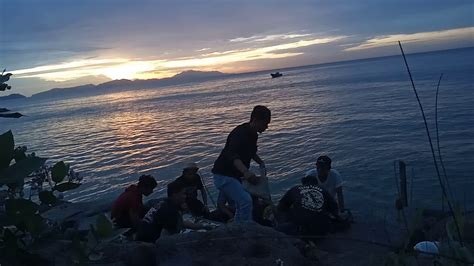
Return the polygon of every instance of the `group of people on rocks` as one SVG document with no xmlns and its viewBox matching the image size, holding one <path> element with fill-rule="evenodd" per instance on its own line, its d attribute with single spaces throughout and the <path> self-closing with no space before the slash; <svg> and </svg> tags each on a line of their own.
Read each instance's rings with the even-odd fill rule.
<svg viewBox="0 0 474 266">
<path fill-rule="evenodd" d="M 116 226 L 130 228 L 138 241 L 154 242 L 162 235 L 179 233 L 183 228 L 196 229 L 212 229 L 209 225 L 193 223 L 182 218 L 183 211 L 187 210 L 193 216 L 224 223 L 232 222 L 239 223 L 254 221 L 266 226 L 274 226 L 276 230 L 293 235 L 321 235 L 348 227 L 348 221 L 342 218 L 349 216 L 345 209 L 341 175 L 331 167 L 331 159 L 327 156 L 317 157 L 315 168 L 308 171 L 299 184 L 288 190 L 276 206 L 267 200 L 263 200 L 245 190 L 243 181 L 256 186 L 262 179 L 249 169 L 252 160 L 259 164 L 262 171 L 266 173 L 266 165 L 257 153 L 258 134 L 266 130 L 271 120 L 271 111 L 265 106 L 258 105 L 253 108 L 249 121 L 234 128 L 228 136 L 224 147 L 216 160 L 212 169 L 214 184 L 219 193 L 215 210 L 210 211 L 208 207 L 207 192 L 198 171 L 198 166 L 194 163 L 186 164 L 180 177 L 167 185 L 167 198 L 148 208 L 143 205 L 142 197 L 150 195 L 157 186 L 156 180 L 150 175 L 141 175 L 138 184 L 129 186 L 116 200 L 112 207 L 111 216 Z M 268 218 L 267 209 L 274 213 L 275 220 Z M 199 190 L 202 200 L 198 199 Z"/>
</svg>

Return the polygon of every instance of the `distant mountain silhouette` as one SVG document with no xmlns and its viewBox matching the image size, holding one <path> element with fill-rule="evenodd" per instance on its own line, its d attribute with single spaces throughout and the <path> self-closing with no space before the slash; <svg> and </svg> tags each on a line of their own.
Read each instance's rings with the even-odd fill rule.
<svg viewBox="0 0 474 266">
<path fill-rule="evenodd" d="M 189 71 L 185 71 L 178 74 L 177 74 L 171 78 L 174 79 L 178 79 L 182 81 L 190 81 L 206 79 L 221 77 L 227 74 L 222 73 L 218 71 L 209 71 L 207 72 L 190 70 Z"/>
<path fill-rule="evenodd" d="M 92 84 L 85 84 L 87 85 L 83 85 L 74 87 L 62 88 L 58 88 L 50 89 L 50 90 L 31 95 L 32 98 L 48 98 L 67 97 L 83 95 L 95 94 L 100 93 L 96 90 L 95 90 L 97 86 Z"/>
<path fill-rule="evenodd" d="M 89 84 L 74 87 L 62 88 L 56 88 L 52 89 L 32 95 L 33 98 L 52 98 L 67 97 L 84 96 L 95 95 L 105 93 L 132 89 L 151 88 L 182 84 L 192 82 L 198 82 L 221 78 L 233 75 L 231 74 L 227 74 L 216 71 L 207 71 L 209 72 L 189 70 L 180 73 L 170 78 L 139 80 L 130 80 L 126 79 L 114 80 L 103 83 L 97 85 Z"/>
<path fill-rule="evenodd" d="M 15 94 L 17 93 L 13 94 L 12 94 L 5 96 L 0 97 L 0 101 L 3 100 L 9 100 L 18 99 L 25 98 L 27 97 L 21 94 Z"/>
</svg>

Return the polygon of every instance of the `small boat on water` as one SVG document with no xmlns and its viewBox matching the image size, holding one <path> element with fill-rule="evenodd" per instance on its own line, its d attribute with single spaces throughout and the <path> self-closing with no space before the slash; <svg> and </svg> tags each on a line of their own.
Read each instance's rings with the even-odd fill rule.
<svg viewBox="0 0 474 266">
<path fill-rule="evenodd" d="M 279 72 L 275 72 L 277 73 L 272 73 L 270 74 L 272 78 L 275 78 L 283 76 L 284 75 Z"/>
</svg>

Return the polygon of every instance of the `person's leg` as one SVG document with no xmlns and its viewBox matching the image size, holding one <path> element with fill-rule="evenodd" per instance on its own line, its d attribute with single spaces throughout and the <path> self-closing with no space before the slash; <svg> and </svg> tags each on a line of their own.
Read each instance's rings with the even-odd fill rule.
<svg viewBox="0 0 474 266">
<path fill-rule="evenodd" d="M 223 187 L 226 191 L 226 193 L 232 201 L 233 200 L 236 204 L 236 209 L 235 220 L 237 223 L 249 221 L 252 221 L 252 199 L 249 193 L 245 191 L 241 183 L 237 179 L 231 178 L 233 179 Z"/>
<path fill-rule="evenodd" d="M 215 175 L 214 179 L 216 187 L 222 192 L 231 200 L 235 202 L 236 208 L 235 218 L 235 222 L 239 223 L 253 220 L 252 219 L 252 199 L 249 193 L 245 191 L 240 182 L 234 178 L 225 176 Z"/>
</svg>

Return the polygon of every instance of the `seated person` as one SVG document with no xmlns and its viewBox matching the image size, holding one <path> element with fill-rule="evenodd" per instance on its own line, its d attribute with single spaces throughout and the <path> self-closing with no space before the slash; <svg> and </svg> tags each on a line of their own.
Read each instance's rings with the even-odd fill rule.
<svg viewBox="0 0 474 266">
<path fill-rule="evenodd" d="M 331 231 L 331 225 L 330 214 L 337 216 L 337 205 L 334 199 L 329 194 L 329 193 L 319 186 L 317 179 L 310 177 L 306 177 L 302 179 L 302 185 L 298 185 L 287 191 L 280 201 L 277 208 L 279 214 L 287 214 L 287 224 L 282 224 L 277 227 L 278 230 L 288 234 L 317 235 L 323 235 Z"/>
<path fill-rule="evenodd" d="M 187 221 L 183 221 L 182 216 L 182 212 L 186 199 L 186 185 L 180 182 L 174 181 L 168 184 L 167 193 L 168 197 L 156 206 L 151 208 L 140 223 L 137 231 L 136 240 L 147 242 L 155 242 L 162 234 L 164 229 L 167 234 L 177 234 L 181 231 L 183 227 L 197 230 L 200 229 L 212 229 L 212 227 L 204 226 Z"/>
<path fill-rule="evenodd" d="M 228 200 L 224 194 L 225 193 L 219 192 L 218 198 L 217 201 L 217 209 L 211 212 L 207 218 L 210 220 L 225 223 L 230 222 L 233 220 L 235 213 L 235 206 L 233 202 L 229 199 Z"/>
<path fill-rule="evenodd" d="M 136 228 L 146 212 L 142 200 L 143 195 L 147 196 L 151 194 L 157 185 L 157 183 L 153 176 L 149 175 L 143 175 L 139 177 L 139 181 L 137 185 L 130 185 L 116 200 L 113 204 L 111 212 L 111 217 L 114 222 L 116 226 L 124 228 L 131 228 L 136 229 Z"/>
<path fill-rule="evenodd" d="M 343 193 L 342 186 L 342 181 L 341 176 L 337 170 L 331 169 L 331 164 L 332 160 L 327 156 L 319 156 L 316 162 L 316 169 L 312 169 L 307 172 L 306 176 L 316 178 L 319 186 L 323 188 L 335 199 L 337 198 L 338 208 L 340 212 L 343 212 L 345 209 Z"/>
<path fill-rule="evenodd" d="M 186 204 L 189 210 L 193 216 L 201 217 L 202 216 L 207 216 L 209 212 L 207 202 L 207 195 L 202 182 L 201 178 L 197 172 L 199 168 L 195 163 L 190 163 L 184 168 L 181 176 L 175 179 L 185 185 L 186 189 L 187 198 L 186 199 Z M 198 198 L 197 190 L 200 190 L 202 199 L 202 203 Z"/>
</svg>

